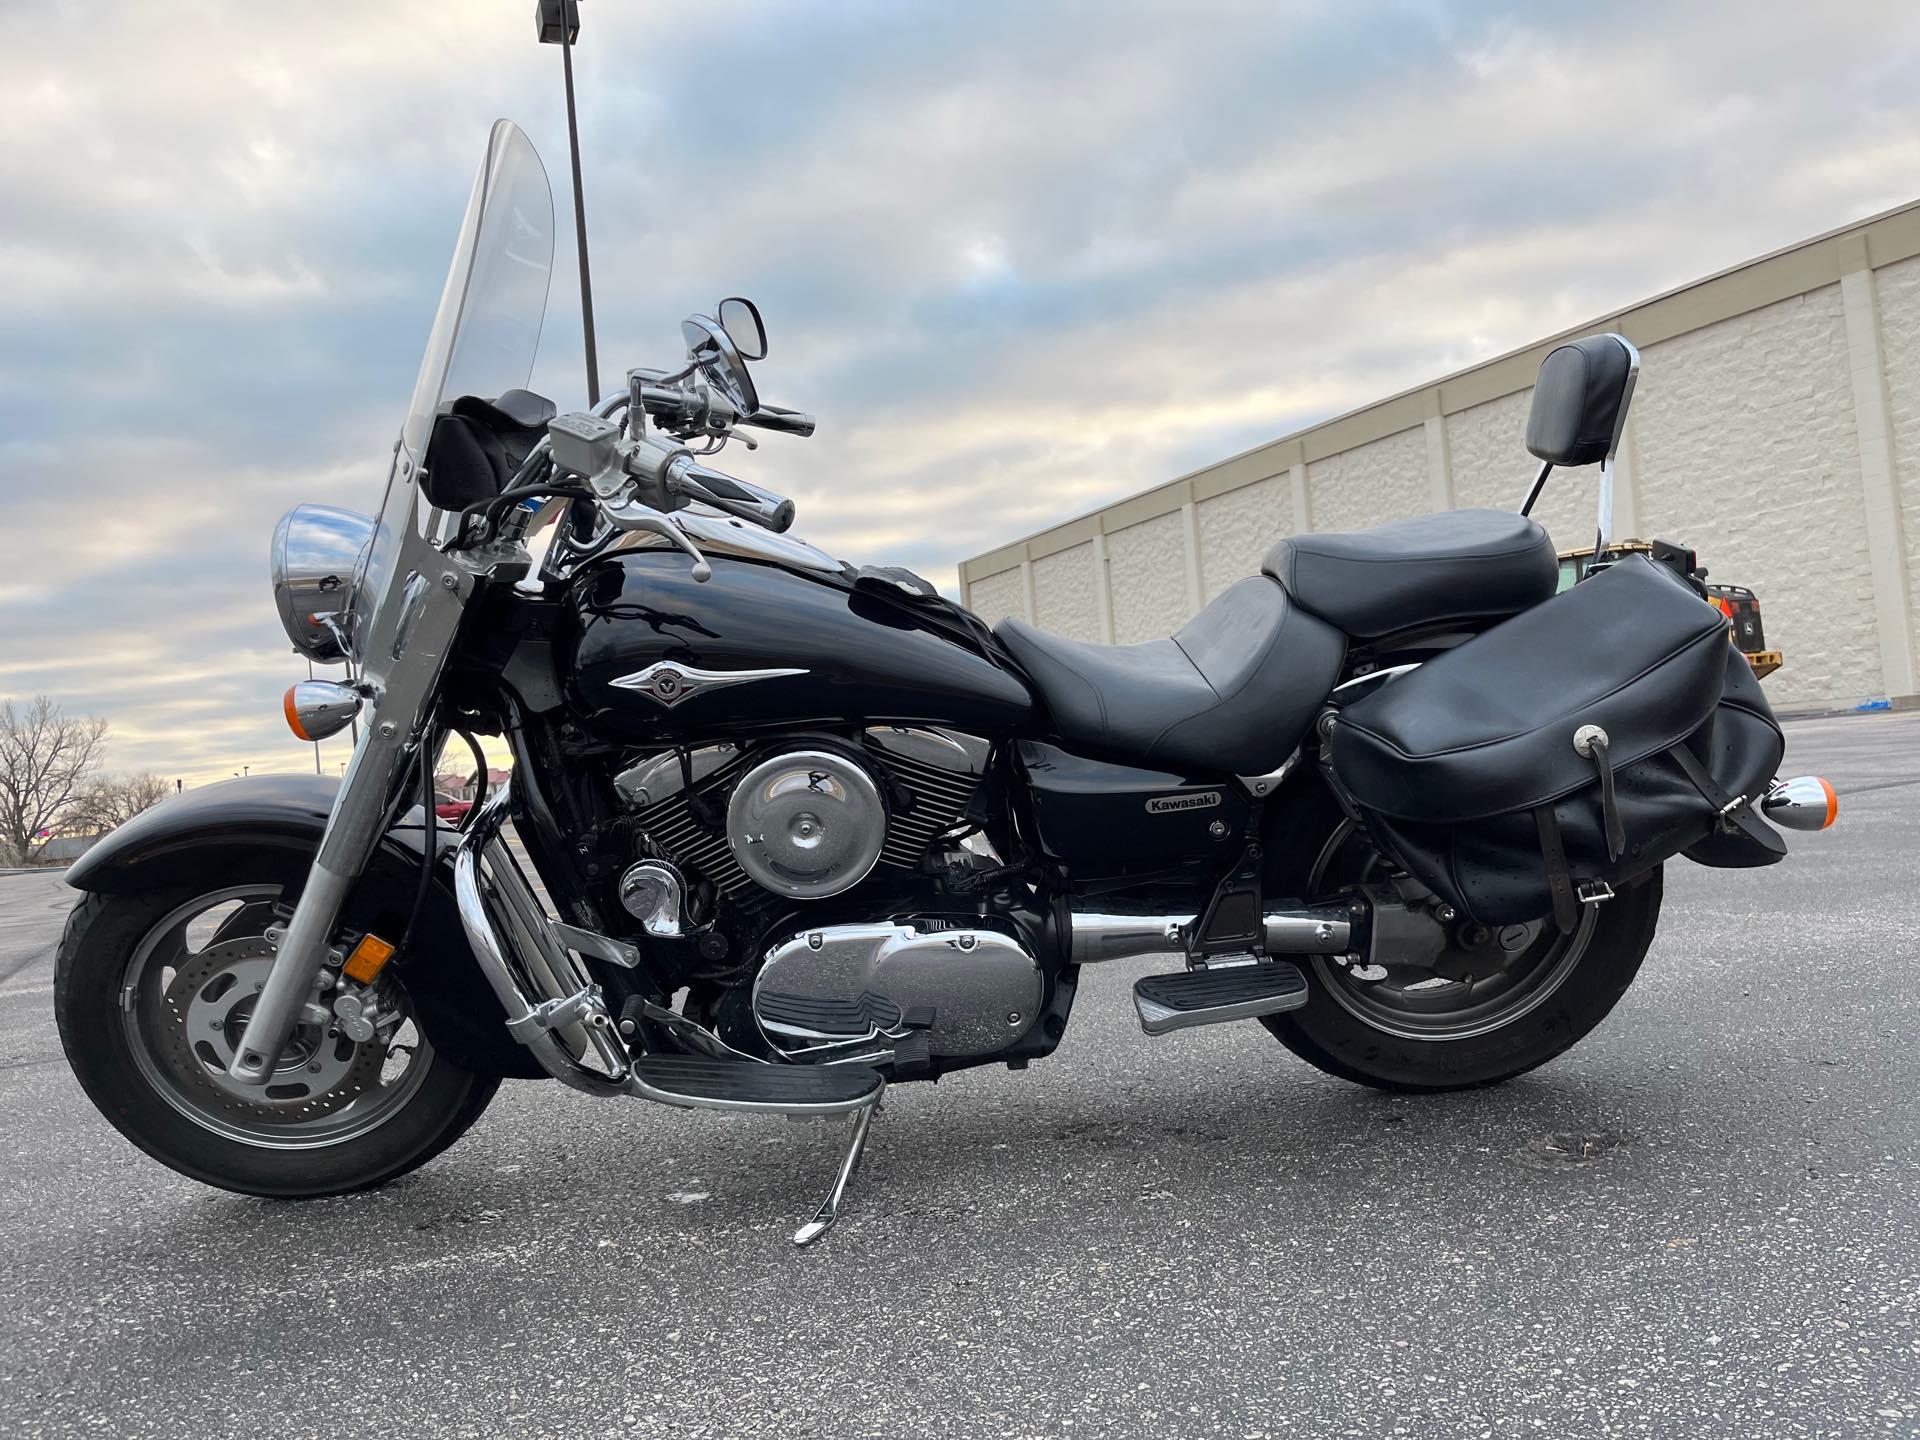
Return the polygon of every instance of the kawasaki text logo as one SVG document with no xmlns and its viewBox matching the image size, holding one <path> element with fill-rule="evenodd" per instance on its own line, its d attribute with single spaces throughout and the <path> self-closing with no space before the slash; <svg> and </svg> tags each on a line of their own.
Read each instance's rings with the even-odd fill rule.
<svg viewBox="0 0 1920 1440">
<path fill-rule="evenodd" d="M 1145 801 L 1145 810 L 1151 814 L 1161 814 L 1217 807 L 1221 802 L 1221 794 L 1217 790 L 1188 795 L 1156 797 Z"/>
</svg>

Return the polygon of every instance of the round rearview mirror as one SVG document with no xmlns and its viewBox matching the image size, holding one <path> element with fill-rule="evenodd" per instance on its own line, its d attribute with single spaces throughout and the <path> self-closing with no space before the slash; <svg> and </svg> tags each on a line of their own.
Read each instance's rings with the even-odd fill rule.
<svg viewBox="0 0 1920 1440">
<path fill-rule="evenodd" d="M 752 415 L 758 408 L 757 392 L 749 375 L 746 360 L 727 330 L 717 321 L 706 316 L 694 315 L 681 322 L 689 359 L 697 363 L 710 383 L 720 390 L 742 415 Z"/>
<path fill-rule="evenodd" d="M 728 333 L 740 355 L 745 359 L 752 361 L 764 359 L 769 349 L 763 321 L 754 303 L 742 297 L 730 297 L 720 302 L 717 313 L 720 325 Z"/>
</svg>

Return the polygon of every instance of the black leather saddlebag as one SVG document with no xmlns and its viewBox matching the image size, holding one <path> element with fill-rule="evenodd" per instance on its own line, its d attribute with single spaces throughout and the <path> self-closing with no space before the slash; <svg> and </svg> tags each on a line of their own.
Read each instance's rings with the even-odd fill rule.
<svg viewBox="0 0 1920 1440">
<path fill-rule="evenodd" d="M 1755 812 L 1784 752 L 1782 736 L 1749 665 L 1729 643 L 1726 619 L 1670 572 L 1635 554 L 1343 708 L 1329 739 L 1334 776 L 1378 843 L 1413 875 L 1468 917 L 1490 925 L 1554 917 L 1564 929 L 1577 923 L 1580 902 L 1601 899 L 1676 854 L 1723 866 L 1768 864 L 1785 854 L 1783 841 Z"/>
</svg>

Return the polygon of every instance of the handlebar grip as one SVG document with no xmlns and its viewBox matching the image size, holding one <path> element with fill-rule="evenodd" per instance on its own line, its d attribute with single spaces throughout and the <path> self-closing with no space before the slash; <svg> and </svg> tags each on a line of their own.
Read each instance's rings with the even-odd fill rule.
<svg viewBox="0 0 1920 1440">
<path fill-rule="evenodd" d="M 685 463 L 675 467 L 667 479 L 667 488 L 671 493 L 708 504 L 722 511 L 761 526 L 775 533 L 784 533 L 793 523 L 795 508 L 790 499 L 707 467 L 692 463 Z"/>
<path fill-rule="evenodd" d="M 742 423 L 750 424 L 760 428 L 804 437 L 811 436 L 816 428 L 815 418 L 808 413 L 771 406 L 762 405 L 751 414 L 742 417 Z"/>
</svg>

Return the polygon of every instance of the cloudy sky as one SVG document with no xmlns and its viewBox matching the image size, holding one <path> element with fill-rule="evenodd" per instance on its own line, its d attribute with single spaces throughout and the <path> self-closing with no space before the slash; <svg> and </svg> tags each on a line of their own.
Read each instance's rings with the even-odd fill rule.
<svg viewBox="0 0 1920 1440">
<path fill-rule="evenodd" d="M 848 559 L 905 562 L 950 587 L 959 557 L 1674 284 L 1920 196 L 1920 11 L 1909 4 L 1369 4 L 717 3 L 587 0 L 578 70 L 603 371 L 676 360 L 677 318 L 730 292 L 755 295 L 768 318 L 774 353 L 758 372 L 767 399 L 820 414 L 816 440 L 773 439 L 735 468 L 799 499 L 802 533 Z M 11 525 L 0 585 L 0 697 L 44 693 L 112 722 L 111 764 L 195 780 L 313 763 L 280 722 L 277 694 L 305 669 L 285 648 L 264 580 L 266 542 L 277 514 L 304 498 L 372 508 L 490 120 L 515 117 L 545 155 L 571 241 L 558 51 L 533 44 L 532 1 L 0 0 L 0 490 Z M 566 242 L 533 385 L 568 409 L 582 398 L 577 284 Z"/>
</svg>

